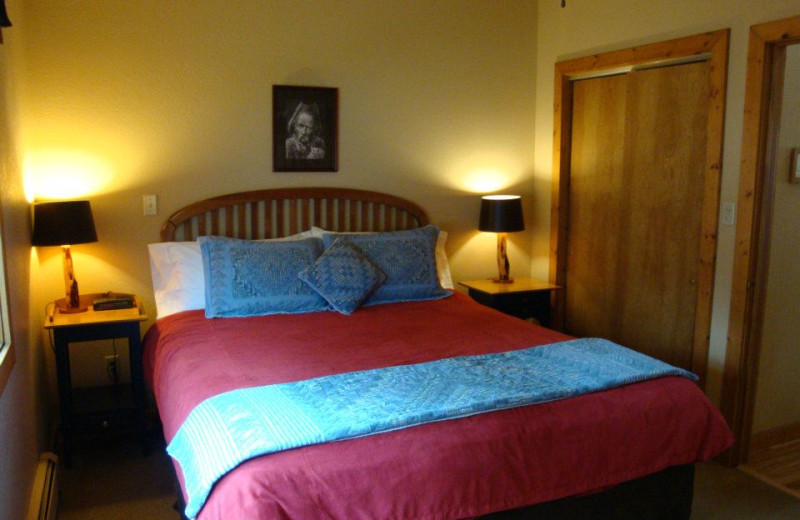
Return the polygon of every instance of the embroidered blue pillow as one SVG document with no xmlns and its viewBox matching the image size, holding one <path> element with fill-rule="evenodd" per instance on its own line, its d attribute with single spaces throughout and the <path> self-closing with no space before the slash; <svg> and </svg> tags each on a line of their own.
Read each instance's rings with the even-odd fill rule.
<svg viewBox="0 0 800 520">
<path fill-rule="evenodd" d="M 346 315 L 352 314 L 371 293 L 374 289 L 384 281 L 387 276 L 381 271 L 354 246 L 345 239 L 339 238 L 333 242 L 317 260 L 314 264 L 301 271 L 298 276 L 321 295 L 335 310 Z"/>
<path fill-rule="evenodd" d="M 232 317 L 311 312 L 331 309 L 319 294 L 298 278 L 298 273 L 313 264 L 322 253 L 322 242 L 315 238 L 295 241 L 277 242 L 264 242 L 218 237 L 200 237 L 205 283 L 205 317 Z"/>
<path fill-rule="evenodd" d="M 340 233 L 323 235 L 323 241 L 326 248 L 330 247 L 337 238 L 344 238 L 359 249 L 379 269 L 386 275 L 386 279 L 362 305 L 366 306 L 387 303 L 437 299 L 449 296 L 453 293 L 442 288 L 439 282 L 435 259 L 435 248 L 439 229 L 430 225 L 411 230 L 370 234 L 356 234 Z"/>
</svg>

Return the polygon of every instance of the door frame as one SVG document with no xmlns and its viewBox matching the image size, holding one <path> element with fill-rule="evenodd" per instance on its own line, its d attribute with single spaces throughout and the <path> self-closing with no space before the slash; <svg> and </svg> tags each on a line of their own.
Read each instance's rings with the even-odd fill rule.
<svg viewBox="0 0 800 520">
<path fill-rule="evenodd" d="M 737 221 L 727 345 L 720 405 L 720 409 L 727 419 L 736 439 L 732 447 L 724 456 L 724 461 L 731 466 L 746 462 L 749 451 L 754 409 L 766 291 L 770 233 L 776 174 L 775 167 L 775 140 L 779 118 L 769 116 L 779 112 L 782 95 L 784 71 L 780 64 L 785 58 L 785 46 L 800 42 L 800 16 L 754 25 L 750 29 L 738 199 Z"/>
<path fill-rule="evenodd" d="M 566 288 L 567 240 L 568 234 L 571 128 L 573 81 L 592 77 L 625 72 L 638 68 L 646 68 L 704 60 L 710 62 L 710 96 L 707 135 L 704 191 L 701 228 L 700 261 L 697 283 L 697 300 L 691 370 L 700 377 L 700 385 L 704 386 L 707 365 L 718 226 L 720 180 L 727 80 L 729 28 L 677 39 L 563 61 L 555 64 L 553 167 L 551 207 L 550 268 L 549 278 L 552 283 Z M 554 294 L 555 326 L 563 329 L 565 316 L 565 291 L 558 291 Z"/>
</svg>

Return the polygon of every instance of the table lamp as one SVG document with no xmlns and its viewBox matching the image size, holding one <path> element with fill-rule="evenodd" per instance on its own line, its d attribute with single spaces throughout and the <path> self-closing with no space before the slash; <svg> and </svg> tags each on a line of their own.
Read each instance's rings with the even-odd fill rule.
<svg viewBox="0 0 800 520">
<path fill-rule="evenodd" d="M 5 0 L 0 0 L 0 27 L 11 27 L 12 24 L 8 16 L 7 11 L 5 4 Z"/>
<path fill-rule="evenodd" d="M 77 282 L 75 278 L 72 259 L 70 249 L 70 245 L 94 242 L 98 241 L 89 201 L 61 201 L 37 203 L 33 206 L 33 223 L 32 246 L 61 246 L 63 253 L 63 268 L 66 297 L 63 304 L 59 306 L 59 311 L 65 313 L 86 312 L 87 307 L 81 307 Z"/>
<path fill-rule="evenodd" d="M 509 275 L 509 263 L 507 255 L 507 232 L 524 231 L 524 225 L 521 201 L 521 197 L 517 195 L 489 195 L 482 197 L 479 225 L 479 231 L 497 232 L 497 258 L 499 277 L 492 280 L 497 283 L 512 283 L 513 279 Z"/>
</svg>

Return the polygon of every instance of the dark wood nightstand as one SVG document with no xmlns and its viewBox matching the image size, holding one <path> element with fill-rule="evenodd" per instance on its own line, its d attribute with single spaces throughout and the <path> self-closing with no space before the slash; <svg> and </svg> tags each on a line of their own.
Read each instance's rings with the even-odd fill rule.
<svg viewBox="0 0 800 520">
<path fill-rule="evenodd" d="M 549 327 L 551 323 L 550 297 L 552 291 L 560 289 L 560 287 L 546 282 L 528 278 L 517 278 L 511 283 L 495 283 L 490 279 L 458 282 L 459 284 L 468 288 L 468 293 L 475 301 L 505 313 L 522 319 L 535 318 L 541 325 Z"/>
<path fill-rule="evenodd" d="M 148 318 L 136 296 L 134 308 L 97 311 L 90 305 L 93 300 L 105 296 L 100 294 L 81 295 L 81 305 L 88 305 L 88 311 L 79 313 L 61 313 L 54 304 L 45 319 L 44 328 L 52 331 L 54 341 L 60 408 L 61 431 L 63 443 L 63 460 L 67 468 L 71 465 L 74 438 L 79 435 L 115 430 L 133 430 L 138 435 L 144 455 L 148 452 L 146 432 L 145 393 L 142 364 L 142 352 L 140 323 Z M 107 386 L 90 388 L 72 388 L 71 380 L 69 350 L 72 343 L 111 339 L 127 338 L 129 346 L 130 368 L 130 385 Z"/>
</svg>

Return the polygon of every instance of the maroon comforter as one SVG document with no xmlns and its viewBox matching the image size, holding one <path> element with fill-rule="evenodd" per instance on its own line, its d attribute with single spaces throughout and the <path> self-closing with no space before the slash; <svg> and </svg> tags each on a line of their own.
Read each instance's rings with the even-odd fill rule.
<svg viewBox="0 0 800 520">
<path fill-rule="evenodd" d="M 219 481 L 198 518 L 231 520 L 284 518 L 303 519 L 445 519 L 470 517 L 597 490 L 673 466 L 707 459 L 728 448 L 733 438 L 722 417 L 693 382 L 684 378 L 668 377 L 565 400 L 429 424 L 362 438 L 301 448 L 256 458 L 241 465 Z M 360 309 L 350 317 L 333 312 L 247 318 L 205 319 L 201 310 L 184 312 L 161 319 L 148 332 L 145 339 L 145 372 L 156 398 L 167 441 L 171 439 L 194 406 L 210 396 L 236 388 L 285 382 L 349 371 L 428 361 L 445 357 L 512 350 L 564 340 L 569 337 L 484 308 L 458 292 L 445 300 L 382 305 Z"/>
</svg>

